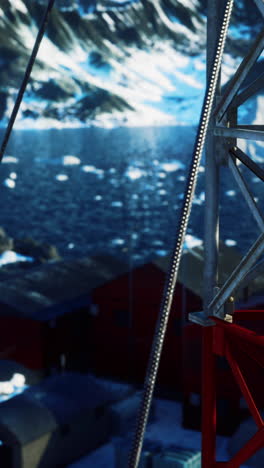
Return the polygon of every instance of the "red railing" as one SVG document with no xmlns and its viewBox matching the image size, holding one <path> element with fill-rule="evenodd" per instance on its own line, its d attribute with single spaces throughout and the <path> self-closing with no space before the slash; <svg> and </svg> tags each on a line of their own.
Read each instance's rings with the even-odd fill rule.
<svg viewBox="0 0 264 468">
<path fill-rule="evenodd" d="M 264 446 L 264 422 L 259 411 L 252 385 L 259 385 L 258 380 L 250 379 L 250 389 L 245 374 L 245 366 L 242 365 L 243 361 L 243 355 L 262 368 L 264 367 L 264 333 L 260 334 L 234 323 L 229 323 L 215 317 L 211 317 L 215 322 L 215 326 L 207 327 L 203 327 L 203 347 L 202 402 L 202 468 L 238 468 L 250 458 L 257 451 Z M 216 356 L 221 356 L 225 357 L 230 366 L 235 379 L 247 403 L 250 412 L 256 424 L 256 434 L 237 452 L 233 458 L 227 461 L 216 461 L 216 422 L 217 418 L 216 405 Z M 260 311 L 238 311 L 234 314 L 237 320 L 264 320 L 264 310 Z M 247 368 L 250 374 L 251 369 Z"/>
</svg>

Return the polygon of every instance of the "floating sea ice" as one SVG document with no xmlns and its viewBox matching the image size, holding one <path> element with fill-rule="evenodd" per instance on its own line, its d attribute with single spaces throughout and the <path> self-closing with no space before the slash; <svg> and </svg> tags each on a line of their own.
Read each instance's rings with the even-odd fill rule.
<svg viewBox="0 0 264 468">
<path fill-rule="evenodd" d="M 103 178 L 104 174 L 104 171 L 101 169 L 99 169 L 92 165 L 85 165 L 81 167 L 82 171 L 88 173 L 94 174 L 98 176 L 99 178 Z"/>
<path fill-rule="evenodd" d="M 17 178 L 17 174 L 15 172 L 11 172 L 9 176 L 10 179 L 16 180 Z"/>
<path fill-rule="evenodd" d="M 185 237 L 184 245 L 184 249 L 189 249 L 193 248 L 197 246 L 201 246 L 203 243 L 204 242 L 200 239 L 196 237 L 191 235 L 192 234 L 187 234 Z"/>
<path fill-rule="evenodd" d="M 117 239 L 113 239 L 111 242 L 112 245 L 116 246 L 123 245 L 125 244 L 125 240 L 120 238 L 115 238 Z"/>
<path fill-rule="evenodd" d="M 235 240 L 231 239 L 226 239 L 224 243 L 226 244 L 224 245 L 231 246 L 229 247 L 237 245 L 237 242 Z"/>
<path fill-rule="evenodd" d="M 158 175 L 160 178 L 166 178 L 166 173 L 162 172 L 159 172 Z"/>
<path fill-rule="evenodd" d="M 66 181 L 70 178 L 66 175 L 64 174 L 59 174 L 55 176 L 55 179 L 59 181 Z"/>
<path fill-rule="evenodd" d="M 116 173 L 116 169 L 114 168 L 110 168 L 109 171 L 109 173 L 114 174 L 112 173 Z"/>
<path fill-rule="evenodd" d="M 186 177 L 184 176 L 180 176 L 176 179 L 179 181 L 185 181 L 186 179 Z"/>
<path fill-rule="evenodd" d="M 166 256 L 168 252 L 167 251 L 162 249 L 159 249 L 154 252 L 159 256 Z"/>
<path fill-rule="evenodd" d="M 157 192 L 161 195 L 166 195 L 167 191 L 163 189 L 162 189 Z"/>
<path fill-rule="evenodd" d="M 136 167 L 134 167 L 130 166 L 125 173 L 125 176 L 129 178 L 131 180 L 136 180 L 146 175 L 146 172 Z"/>
<path fill-rule="evenodd" d="M 153 165 L 157 166 L 158 164 L 159 166 L 159 161 L 157 160 L 153 160 Z"/>
<path fill-rule="evenodd" d="M 132 199 L 136 199 L 135 200 L 139 198 L 138 194 L 133 194 L 132 197 Z"/>
<path fill-rule="evenodd" d="M 205 171 L 205 167 L 204 166 L 200 166 L 198 171 L 200 172 L 198 173 L 204 173 Z"/>
<path fill-rule="evenodd" d="M 138 237 L 138 233 L 132 233 L 131 235 L 131 239 L 135 240 L 138 239 L 139 235 Z"/>
<path fill-rule="evenodd" d="M 63 165 L 68 165 L 66 166 L 73 165 L 79 165 L 81 161 L 79 158 L 73 155 L 66 155 L 62 157 L 62 161 Z"/>
<path fill-rule="evenodd" d="M 118 180 L 116 179 L 111 178 L 109 181 L 110 184 L 116 187 L 118 186 Z"/>
<path fill-rule="evenodd" d="M 230 191 L 226 191 L 225 194 L 230 197 L 232 197 L 236 195 L 236 192 L 233 190 L 228 190 Z"/>
<path fill-rule="evenodd" d="M 18 163 L 18 158 L 11 156 L 4 156 L 2 160 L 2 163 Z"/>
<path fill-rule="evenodd" d="M 185 167 L 185 165 L 179 161 L 177 160 L 175 160 L 175 161 L 163 163 L 161 165 L 162 169 L 167 172 L 172 172 L 176 171 L 180 169 L 184 169 Z"/>
<path fill-rule="evenodd" d="M 14 189 L 16 185 L 15 181 L 12 179 L 8 178 L 4 180 L 3 185 L 4 185 L 9 188 Z"/>
<path fill-rule="evenodd" d="M 76 246 L 75 245 L 74 243 L 69 243 L 67 247 L 69 248 L 67 249 L 72 249 Z"/>
<path fill-rule="evenodd" d="M 200 195 L 194 197 L 193 202 L 194 204 L 198 205 L 202 205 L 204 203 L 205 199 L 205 192 L 201 192 Z"/>
<path fill-rule="evenodd" d="M 94 198 L 94 200 L 98 201 L 102 200 L 102 196 L 100 195 L 96 195 Z"/>
<path fill-rule="evenodd" d="M 123 206 L 123 202 L 119 201 L 113 201 L 111 204 L 112 207 L 122 207 Z"/>
<path fill-rule="evenodd" d="M 159 240 L 154 240 L 152 243 L 153 245 L 157 246 L 161 246 L 165 243 L 163 241 Z"/>
</svg>

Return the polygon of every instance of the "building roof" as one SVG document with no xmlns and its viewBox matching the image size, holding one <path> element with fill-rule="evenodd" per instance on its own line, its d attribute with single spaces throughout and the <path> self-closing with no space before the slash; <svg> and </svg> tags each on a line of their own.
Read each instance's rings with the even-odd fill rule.
<svg viewBox="0 0 264 468">
<path fill-rule="evenodd" d="M 53 317 L 62 313 L 69 312 L 74 308 L 83 306 L 89 304 L 89 294 L 91 290 L 105 283 L 127 271 L 127 266 L 114 258 L 110 256 L 96 255 L 98 256 L 88 257 L 83 259 L 49 262 L 28 270 L 21 276 L 0 282 L 0 303 L 6 306 L 1 310 L 0 314 L 7 315 L 7 310 L 10 315 L 18 315 L 41 320 L 47 320 L 48 316 Z"/>
<path fill-rule="evenodd" d="M 201 245 L 188 250 L 183 251 L 178 277 L 178 281 L 193 292 L 201 297 L 203 296 L 203 280 L 204 258 L 204 247 Z M 235 248 L 227 246 L 221 242 L 219 250 L 219 285 L 223 285 L 231 273 L 241 260 L 242 256 Z M 260 290 L 264 290 L 264 278 L 260 276 L 251 283 L 249 287 L 249 295 L 253 294 Z M 170 256 L 156 258 L 153 263 L 165 272 L 168 271 L 170 263 Z"/>
</svg>

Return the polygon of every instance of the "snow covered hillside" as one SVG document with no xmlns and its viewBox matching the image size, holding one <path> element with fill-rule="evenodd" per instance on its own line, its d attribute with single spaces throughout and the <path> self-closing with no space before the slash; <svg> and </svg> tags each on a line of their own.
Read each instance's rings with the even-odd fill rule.
<svg viewBox="0 0 264 468">
<path fill-rule="evenodd" d="M 151 124 L 170 124 L 189 125 L 198 122 L 204 90 L 205 76 L 205 49 L 206 19 L 205 0 L 57 0 L 47 28 L 18 117 L 17 127 L 34 126 L 38 127 L 89 124 L 111 125 L 120 124 L 138 125 Z M 0 0 L 0 117 L 4 126 L 9 116 L 34 42 L 47 0 Z M 225 57 L 223 80 L 227 80 L 261 26 L 262 21 L 253 1 L 239 0 L 236 4 Z"/>
</svg>

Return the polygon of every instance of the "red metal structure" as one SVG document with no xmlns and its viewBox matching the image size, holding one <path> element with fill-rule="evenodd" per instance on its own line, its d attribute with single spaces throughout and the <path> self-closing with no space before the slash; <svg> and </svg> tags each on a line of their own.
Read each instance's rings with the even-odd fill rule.
<svg viewBox="0 0 264 468">
<path fill-rule="evenodd" d="M 252 159 L 237 147 L 237 138 L 248 140 L 264 140 L 263 125 L 250 125 L 240 126 L 237 121 L 238 107 L 264 87 L 260 87 L 261 76 L 245 85 L 244 80 L 256 63 L 264 47 L 264 30 L 256 39 L 247 55 L 243 60 L 222 96 L 220 86 L 218 90 L 218 101 L 212 114 L 208 135 L 207 154 L 207 191 L 205 246 L 205 287 L 204 312 L 190 315 L 190 319 L 202 326 L 203 343 L 202 364 L 202 468 L 236 468 L 245 462 L 257 451 L 264 446 L 264 422 L 259 410 L 263 403 L 264 373 L 264 310 L 246 310 L 233 312 L 230 304 L 238 289 L 250 283 L 251 279 L 263 272 L 263 261 L 257 262 L 263 253 L 264 229 L 263 216 L 237 165 L 238 160 L 263 181 L 263 171 Z M 222 164 L 228 165 L 262 233 L 222 287 L 217 289 L 218 229 L 219 203 L 217 193 L 219 185 L 219 166 Z M 222 382 L 217 381 L 216 362 L 217 356 L 225 359 L 256 424 L 256 434 L 228 461 L 216 461 L 216 424 L 217 420 L 216 397 Z M 214 46 L 219 25 L 216 12 L 221 8 L 219 0 L 208 1 L 208 33 Z M 260 14 L 264 17 L 264 4 L 262 0 L 254 0 Z M 208 45 L 208 65 L 212 61 L 213 51 Z"/>
<path fill-rule="evenodd" d="M 218 467 L 237 468 L 252 456 L 256 451 L 264 446 L 264 422 L 259 411 L 258 407 L 260 395 L 263 391 L 263 386 L 254 379 L 252 380 L 252 372 L 256 364 L 262 369 L 264 366 L 264 332 L 259 334 L 234 323 L 229 323 L 214 317 L 210 317 L 215 321 L 215 326 L 207 327 L 203 328 L 203 382 L 202 405 L 203 410 L 202 419 L 202 432 L 203 436 L 202 451 L 202 459 L 203 467 L 214 468 Z M 235 379 L 246 401 L 251 414 L 256 424 L 256 434 L 239 451 L 231 460 L 224 462 L 217 462 L 215 458 L 216 446 L 216 421 L 217 417 L 216 406 L 216 356 L 220 356 L 225 357 L 229 364 Z M 264 311 L 261 310 L 256 313 L 256 311 L 242 311 L 241 317 L 259 320 L 263 323 L 264 317 Z M 252 383 L 257 384 L 257 388 L 252 387 Z M 249 367 L 252 363 L 253 369 Z"/>
</svg>

